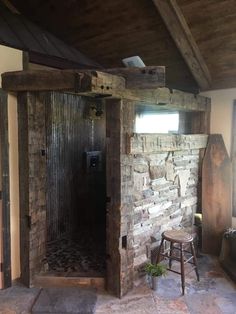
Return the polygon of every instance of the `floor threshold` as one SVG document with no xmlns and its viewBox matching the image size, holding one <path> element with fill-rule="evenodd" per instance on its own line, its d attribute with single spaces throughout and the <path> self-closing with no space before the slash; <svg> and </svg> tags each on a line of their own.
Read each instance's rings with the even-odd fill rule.
<svg viewBox="0 0 236 314">
<path fill-rule="evenodd" d="M 103 277 L 65 277 L 61 276 L 49 275 L 43 274 L 45 275 L 36 275 L 34 279 L 33 285 L 36 287 L 42 288 L 57 287 L 77 287 L 81 286 L 88 287 L 93 287 L 103 289 L 105 288 L 105 278 Z"/>
</svg>

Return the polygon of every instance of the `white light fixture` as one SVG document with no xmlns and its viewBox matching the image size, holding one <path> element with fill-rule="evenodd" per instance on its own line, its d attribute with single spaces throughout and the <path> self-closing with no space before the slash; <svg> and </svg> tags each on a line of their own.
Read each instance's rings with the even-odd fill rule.
<svg viewBox="0 0 236 314">
<path fill-rule="evenodd" d="M 145 67 L 145 65 L 141 58 L 138 56 L 134 56 L 130 57 L 127 58 L 123 59 L 122 60 L 123 64 L 127 67 Z"/>
</svg>

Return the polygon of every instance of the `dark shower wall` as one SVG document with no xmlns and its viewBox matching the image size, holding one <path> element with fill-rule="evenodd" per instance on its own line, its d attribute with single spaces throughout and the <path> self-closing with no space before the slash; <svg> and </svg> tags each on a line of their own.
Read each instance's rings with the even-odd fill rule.
<svg viewBox="0 0 236 314">
<path fill-rule="evenodd" d="M 90 99 L 70 94 L 56 93 L 52 93 L 51 100 L 47 107 L 46 121 L 47 129 L 47 234 L 47 241 L 53 241 L 58 239 L 64 235 L 72 235 L 82 228 L 92 228 L 102 226 L 105 220 L 105 115 L 104 108 L 101 103 L 96 103 L 94 99 Z M 87 166 L 88 158 L 86 152 L 101 151 L 101 163 L 97 169 L 91 169 Z M 89 114 L 91 108 L 97 108 L 103 112 L 100 118 L 94 115 Z"/>
</svg>

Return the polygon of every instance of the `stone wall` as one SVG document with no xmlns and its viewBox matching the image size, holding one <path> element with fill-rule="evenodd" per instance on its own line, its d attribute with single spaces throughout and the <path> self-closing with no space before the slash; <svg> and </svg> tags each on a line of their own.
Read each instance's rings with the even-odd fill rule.
<svg viewBox="0 0 236 314">
<path fill-rule="evenodd" d="M 184 228 L 190 231 L 193 221 L 193 216 L 197 208 L 197 188 L 198 184 L 199 150 L 206 147 L 207 139 L 207 135 L 172 135 L 142 134 L 135 134 L 130 141 L 130 153 L 133 157 L 133 235 L 134 277 L 136 277 L 143 264 L 151 257 L 151 250 L 158 246 L 161 237 L 161 233 L 167 229 L 173 229 Z"/>
</svg>

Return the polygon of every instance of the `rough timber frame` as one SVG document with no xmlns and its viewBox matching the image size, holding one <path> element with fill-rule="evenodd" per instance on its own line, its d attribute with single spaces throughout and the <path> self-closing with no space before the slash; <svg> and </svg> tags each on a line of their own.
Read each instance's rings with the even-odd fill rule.
<svg viewBox="0 0 236 314">
<path fill-rule="evenodd" d="M 11 245 L 10 222 L 10 189 L 9 166 L 9 150 L 8 127 L 8 100 L 7 93 L 0 89 L 0 146 L 0 161 L 1 165 L 0 167 L 1 183 L 0 188 L 1 192 L 0 199 L 1 204 L 0 213 L 0 239 L 1 243 L 0 247 L 2 251 L 0 254 L 0 262 L 2 262 L 0 273 L 1 271 L 0 278 L 1 282 L 0 285 L 2 288 L 6 288 L 10 287 L 12 283 L 11 272 Z"/>
<path fill-rule="evenodd" d="M 124 181 L 125 168 L 121 161 L 129 163 L 130 155 L 127 149 L 128 141 L 133 135 L 134 108 L 136 104 L 154 105 L 158 108 L 196 113 L 196 118 L 192 118 L 193 129 L 194 133 L 207 133 L 210 109 L 210 99 L 201 96 L 170 89 L 163 87 L 163 79 L 157 67 L 152 67 L 152 71 L 146 72 L 147 68 L 140 70 L 128 69 L 124 71 L 119 69 L 107 70 L 118 75 L 93 70 L 71 71 L 26 71 L 3 73 L 2 78 L 2 85 L 5 90 L 19 92 L 18 100 L 24 98 L 23 107 L 21 101 L 17 102 L 19 111 L 26 106 L 30 106 L 30 95 L 34 95 L 40 91 L 53 91 L 74 93 L 80 95 L 104 98 L 107 106 L 107 179 L 107 278 L 107 287 L 109 291 L 120 297 L 132 287 L 133 277 L 132 267 L 126 265 L 132 265 L 133 257 L 131 253 L 132 238 L 125 238 L 126 248 L 123 247 L 123 237 L 127 237 L 124 232 L 123 211 L 126 210 L 126 217 L 132 218 L 132 208 L 128 201 L 129 197 L 126 193 L 126 187 L 132 183 L 132 177 L 129 182 Z M 20 148 L 21 160 L 24 167 L 23 178 L 21 176 L 21 208 L 28 207 L 23 201 L 28 199 L 29 194 L 28 177 L 29 161 L 27 156 L 28 142 L 27 134 L 24 136 L 25 125 L 19 122 L 20 139 L 27 147 Z M 29 270 L 25 269 L 26 282 L 31 283 L 29 276 Z M 22 186 L 26 182 L 26 187 Z"/>
<path fill-rule="evenodd" d="M 92 70 L 73 71 L 69 70 L 53 71 L 48 71 L 27 71 L 9 72 L 2 74 L 2 86 L 4 90 L 17 92 L 24 91 L 61 91 L 75 93 L 79 95 L 99 97 L 121 98 L 136 101 L 134 102 L 155 105 L 167 109 L 190 111 L 209 111 L 209 99 L 202 96 L 184 92 L 177 90 L 171 90 L 164 87 L 160 87 L 160 82 L 157 75 L 156 82 L 157 88 L 154 88 L 153 77 L 154 74 L 147 77 L 143 72 L 143 82 L 137 79 L 137 75 L 135 74 L 126 77 L 118 72 L 120 76 L 108 73 Z M 125 87 L 132 85 L 132 89 Z M 150 84 L 146 83 L 149 79 Z M 150 67 L 153 69 L 159 67 Z M 133 70 L 126 70 L 130 72 Z"/>
</svg>

